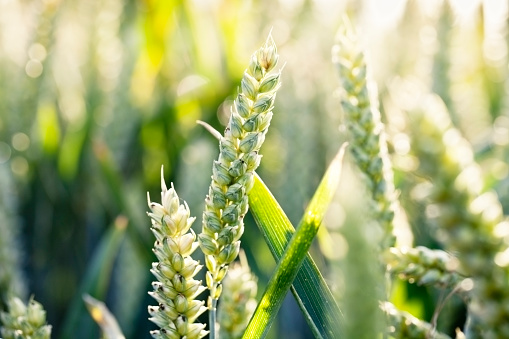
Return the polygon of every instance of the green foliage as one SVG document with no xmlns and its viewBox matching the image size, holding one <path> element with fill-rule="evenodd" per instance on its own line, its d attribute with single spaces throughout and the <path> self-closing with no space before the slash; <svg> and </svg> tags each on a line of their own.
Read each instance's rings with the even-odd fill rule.
<svg viewBox="0 0 509 339">
<path fill-rule="evenodd" d="M 43 304 L 54 337 L 84 339 L 98 336 L 82 299 L 84 292 L 107 303 L 127 338 L 148 338 L 155 326 L 147 320 L 146 308 L 153 300 L 148 296 L 153 239 L 146 216 L 145 191 L 159 192 L 161 164 L 194 215 L 211 208 L 205 200 L 212 175 L 225 197 L 224 209 L 216 185 L 212 189 L 221 230 L 207 233 L 224 248 L 201 246 L 218 257 L 223 249 L 221 268 L 235 258 L 239 246 L 245 250 L 251 271 L 258 277 L 258 300 L 268 300 L 264 290 L 275 292 L 259 332 L 272 339 L 375 337 L 386 328 L 389 337 L 455 337 L 480 338 L 508 337 L 508 254 L 507 217 L 509 209 L 509 155 L 507 7 L 502 1 L 482 1 L 469 6 L 455 1 L 405 0 L 393 5 L 374 1 L 195 1 L 153 0 L 29 1 L 0 1 L 0 308 L 4 333 L 13 329 L 7 315 L 14 296 L 26 302 L 29 291 Z M 293 228 L 307 209 L 328 163 L 344 140 L 350 144 L 336 198 L 319 206 L 328 210 L 319 229 L 314 221 L 297 230 Z M 285 73 L 261 71 L 271 58 L 251 60 L 250 53 L 271 30 Z M 342 31 L 334 53 L 336 66 L 330 60 L 331 44 L 346 12 L 359 36 Z M 255 169 L 252 192 L 238 187 L 246 162 Z M 218 145 L 194 121 L 202 120 L 217 130 L 229 130 Z M 226 272 L 224 268 L 210 285 L 216 298 Z M 193 259 L 213 268 L 213 262 L 197 250 Z M 239 213 L 243 216 L 235 232 L 230 228 Z M 277 104 L 272 117 L 274 90 L 278 89 Z M 224 166 L 210 170 L 214 158 Z M 206 280 L 205 272 L 197 272 L 196 280 Z M 380 263 L 387 264 L 388 273 L 383 276 Z M 190 232 L 200 233 L 200 220 Z M 288 300 L 281 301 L 287 290 L 293 291 Z M 205 313 L 195 320 L 205 324 Z M 310 235 L 297 240 L 300 231 Z M 246 214 L 248 194 L 251 213 Z M 205 293 L 195 297 L 204 303 Z M 94 305 L 105 312 L 100 301 Z"/>
<path fill-rule="evenodd" d="M 5 166 L 0 166 L 0 185 L 3 189 L 0 195 L 0 261 L 2 265 L 0 272 L 0 311 L 5 309 L 7 300 L 14 296 L 24 297 L 26 293 L 25 279 L 21 270 L 19 269 L 21 261 L 21 250 L 19 246 L 19 223 L 14 213 L 16 206 L 16 199 L 13 194 L 12 175 Z"/>
<path fill-rule="evenodd" d="M 114 262 L 123 239 L 125 236 L 125 232 L 128 225 L 128 220 L 123 216 L 119 216 L 115 220 L 111 228 L 104 234 L 95 251 L 84 277 L 79 286 L 78 293 L 71 302 L 63 326 L 63 336 L 69 338 L 91 326 L 92 320 L 86 317 L 87 313 L 82 298 L 84 294 L 94 295 L 98 298 L 104 298 L 112 278 Z"/>
</svg>

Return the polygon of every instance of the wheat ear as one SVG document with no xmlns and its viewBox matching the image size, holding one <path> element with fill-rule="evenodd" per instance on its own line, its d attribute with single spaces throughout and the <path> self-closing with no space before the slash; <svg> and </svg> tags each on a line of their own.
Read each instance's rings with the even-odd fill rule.
<svg viewBox="0 0 509 339">
<path fill-rule="evenodd" d="M 397 203 L 397 197 L 393 182 L 393 175 L 390 160 L 388 156 L 384 125 L 382 124 L 376 96 L 376 89 L 371 83 L 368 89 L 367 74 L 367 67 L 364 55 L 359 46 L 358 40 L 347 20 L 345 20 L 338 34 L 338 42 L 332 49 L 333 61 L 337 67 L 342 90 L 341 104 L 345 117 L 345 124 L 350 133 L 349 148 L 357 165 L 364 175 L 366 182 L 371 193 L 373 203 L 374 217 L 383 228 L 384 236 L 381 247 L 388 248 L 394 245 L 395 239 L 393 232 L 393 222 Z"/>
<path fill-rule="evenodd" d="M 195 299 L 205 288 L 200 281 L 192 279 L 202 267 L 198 261 L 194 260 L 191 256 L 198 246 L 195 234 L 191 228 L 196 217 L 190 217 L 190 212 L 186 203 L 181 204 L 173 185 L 168 189 L 164 181 L 163 168 L 161 168 L 161 204 L 150 201 L 149 195 L 148 201 L 151 212 L 147 213 L 152 221 L 151 229 L 156 239 L 153 249 L 158 261 L 152 264 L 151 272 L 158 280 L 152 283 L 153 289 L 149 294 L 158 302 L 158 306 L 149 306 L 148 311 L 151 316 L 150 320 L 161 328 L 150 332 L 154 338 L 187 339 L 198 339 L 204 337 L 208 332 L 204 330 L 206 324 L 194 323 L 195 319 L 206 310 L 203 302 Z"/>
<path fill-rule="evenodd" d="M 240 248 L 240 238 L 244 231 L 243 219 L 248 210 L 248 194 L 254 183 L 254 172 L 260 163 L 261 157 L 259 150 L 263 142 L 273 114 L 272 111 L 277 90 L 280 85 L 280 72 L 270 73 L 277 63 L 279 58 L 276 46 L 270 34 L 264 45 L 252 55 L 250 63 L 244 73 L 239 92 L 235 101 L 227 127 L 220 139 L 220 152 L 218 160 L 213 162 L 213 171 L 212 180 L 206 200 L 206 206 L 203 215 L 202 233 L 198 235 L 200 246 L 205 255 L 206 264 L 208 271 L 206 276 L 207 286 L 210 291 L 209 301 L 211 336 L 215 336 L 215 317 L 217 301 L 222 291 L 221 283 L 227 272 L 228 266 L 238 255 Z"/>
<path fill-rule="evenodd" d="M 398 339 L 450 339 L 450 337 L 444 334 L 435 331 L 432 325 L 417 318 L 406 312 L 400 311 L 390 302 L 383 302 L 380 306 L 383 311 L 387 316 L 388 322 L 388 329 L 387 333 L 393 338 Z"/>
<path fill-rule="evenodd" d="M 509 224 L 503 214 L 501 205 L 494 192 L 482 192 L 484 184 L 480 168 L 474 160 L 474 154 L 471 146 L 453 126 L 444 104 L 437 96 L 429 95 L 417 101 L 416 108 L 409 113 L 412 135 L 412 150 L 419 160 L 419 171 L 422 176 L 432 179 L 432 183 L 427 190 L 427 214 L 435 231 L 434 235 L 448 251 L 455 254 L 458 258 L 460 271 L 471 278 L 465 286 L 470 287 L 468 308 L 469 320 L 465 334 L 469 338 L 509 338 L 509 249 L 507 245 Z"/>
<path fill-rule="evenodd" d="M 421 285 L 430 285 L 439 288 L 453 288 L 465 278 L 465 277 L 457 273 L 458 262 L 456 258 L 445 251 L 439 250 L 434 250 L 421 246 L 413 248 L 392 248 L 384 253 L 384 260 L 390 272 L 407 281 Z"/>
<path fill-rule="evenodd" d="M 257 289 L 257 278 L 251 271 L 248 264 L 247 259 L 243 251 L 239 253 L 240 261 L 235 261 L 231 266 L 226 277 L 223 282 L 223 294 L 218 309 L 219 338 L 224 339 L 240 339 L 245 331 L 249 321 L 255 310 L 257 305 L 256 297 Z"/>
<path fill-rule="evenodd" d="M 27 339 L 49 339 L 51 336 L 51 325 L 46 325 L 46 313 L 41 304 L 34 300 L 33 296 L 29 301 L 27 306 L 18 297 L 13 297 L 8 300 L 8 312 L 0 312 L 0 318 L 3 325 L 1 329 L 1 334 L 4 339 L 16 339 L 20 338 Z"/>
</svg>

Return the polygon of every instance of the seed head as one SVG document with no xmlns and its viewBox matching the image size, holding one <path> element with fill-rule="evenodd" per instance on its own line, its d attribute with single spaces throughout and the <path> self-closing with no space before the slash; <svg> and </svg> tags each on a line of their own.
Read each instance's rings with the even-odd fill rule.
<svg viewBox="0 0 509 339">
<path fill-rule="evenodd" d="M 153 263 L 151 271 L 158 281 L 152 283 L 153 291 L 148 293 L 158 302 L 158 306 L 149 306 L 148 311 L 150 315 L 150 320 L 161 328 L 157 331 L 151 331 L 153 338 L 203 338 L 207 333 L 203 324 L 193 324 L 194 320 L 206 310 L 202 302 L 194 300 L 204 289 L 201 282 L 193 278 L 202 266 L 190 256 L 198 246 L 195 234 L 191 228 L 195 218 L 190 216 L 190 211 L 188 206 L 185 202 L 181 202 L 172 184 L 168 190 L 163 177 L 163 170 L 161 170 L 161 194 L 162 204 L 151 202 L 149 197 L 149 206 L 152 210 L 147 214 L 151 217 L 153 234 L 157 235 L 153 250 L 159 262 Z"/>
</svg>

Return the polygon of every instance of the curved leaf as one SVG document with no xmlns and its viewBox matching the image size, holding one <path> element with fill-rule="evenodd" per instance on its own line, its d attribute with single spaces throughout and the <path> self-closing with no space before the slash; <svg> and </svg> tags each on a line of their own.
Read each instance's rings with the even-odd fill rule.
<svg viewBox="0 0 509 339">
<path fill-rule="evenodd" d="M 332 294 L 311 257 L 307 252 L 316 234 L 327 209 L 339 184 L 341 169 L 341 163 L 346 144 L 344 145 L 333 160 L 308 206 L 296 232 L 282 209 L 260 178 L 256 176 L 255 184 L 249 196 L 249 202 L 251 211 L 278 265 L 250 322 L 243 338 L 260 338 L 266 335 L 277 313 L 288 290 L 293 282 L 292 291 L 306 319 L 316 338 L 342 338 L 343 317 Z"/>
</svg>

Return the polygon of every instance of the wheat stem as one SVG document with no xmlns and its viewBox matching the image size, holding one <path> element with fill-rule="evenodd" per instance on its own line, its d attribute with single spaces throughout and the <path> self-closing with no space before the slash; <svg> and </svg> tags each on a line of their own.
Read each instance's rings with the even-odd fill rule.
<svg viewBox="0 0 509 339">
<path fill-rule="evenodd" d="M 211 299 L 211 304 L 209 308 L 209 325 L 211 329 L 210 331 L 209 338 L 211 339 L 215 339 L 217 330 L 217 325 L 216 327 L 217 322 L 216 317 L 217 319 L 217 305 L 218 299 Z"/>
</svg>

